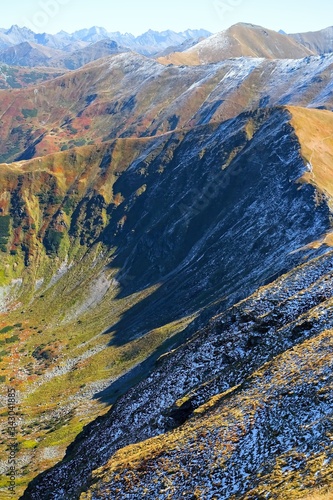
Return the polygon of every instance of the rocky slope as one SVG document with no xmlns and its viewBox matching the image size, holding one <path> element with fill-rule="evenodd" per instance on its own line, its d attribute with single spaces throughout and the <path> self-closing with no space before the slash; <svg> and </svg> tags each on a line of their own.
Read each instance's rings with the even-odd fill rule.
<svg viewBox="0 0 333 500">
<path fill-rule="evenodd" d="M 332 356 L 332 251 L 298 268 L 213 320 L 188 343 L 159 360 L 149 377 L 119 400 L 107 415 L 90 426 L 68 450 L 65 460 L 58 466 L 42 476 L 30 486 L 23 498 L 78 498 L 83 490 L 89 489 L 81 498 L 206 498 L 271 498 L 295 498 L 301 498 L 308 489 L 329 483 L 332 477 Z M 92 470 L 102 465 L 119 449 L 110 462 L 91 476 Z"/>
<path fill-rule="evenodd" d="M 333 59 L 332 55 L 295 60 L 269 61 L 263 59 L 247 58 L 230 60 L 208 66 L 188 67 L 166 67 L 154 61 L 132 53 L 124 53 L 100 60 L 45 84 L 21 91 L 3 92 L 0 104 L 0 114 L 3 123 L 0 133 L 0 160 L 7 162 L 41 156 L 68 148 L 107 140 L 117 137 L 143 137 L 159 135 L 177 129 L 185 129 L 209 123 L 217 123 L 238 115 L 245 110 L 289 104 L 303 106 L 332 108 L 331 73 Z"/>
<path fill-rule="evenodd" d="M 271 60 L 249 57 L 190 67 L 168 66 L 130 52 L 109 56 L 47 82 L 26 88 L 0 91 L 0 154 L 0 204 L 0 415 L 6 421 L 6 385 L 16 388 L 18 403 L 17 495 L 33 480 L 24 498 L 134 498 L 157 497 L 237 498 L 283 498 L 283 480 L 292 498 L 300 498 L 313 486 L 326 487 L 331 479 L 330 426 L 331 410 L 330 363 L 333 179 L 332 55 L 293 60 Z M 0 495 L 6 486 L 6 434 L 0 434 Z M 137 474 L 136 491 L 130 479 L 130 468 Z M 200 462 L 208 465 L 200 475 L 196 468 Z M 81 37 L 103 35 L 97 29 Z M 184 466 L 178 475 L 170 463 Z M 284 418 L 285 426 L 275 424 Z"/>
<path fill-rule="evenodd" d="M 308 140 L 308 127 L 300 128 L 301 123 L 313 122 L 321 130 L 333 130 L 330 111 L 274 108 L 246 113 L 219 124 L 207 125 L 150 138 L 120 139 L 98 146 L 91 146 L 0 167 L 1 293 L 12 297 L 1 317 L 2 353 L 0 369 L 5 381 L 14 377 L 21 409 L 21 428 L 19 461 L 23 484 L 61 459 L 68 445 L 88 422 L 105 412 L 109 405 L 149 373 L 158 357 L 185 342 L 214 315 L 225 310 L 263 285 L 306 260 L 322 255 L 331 241 L 330 185 L 326 182 L 331 176 L 317 177 L 321 168 L 329 168 L 330 140 L 323 149 L 319 137 Z M 91 471 L 110 458 L 97 450 L 86 474 L 87 480 Z M 220 370 L 218 363 L 214 371 L 204 370 L 200 381 L 204 383 Z M 197 370 L 197 363 L 183 373 L 191 378 L 190 369 Z M 164 409 L 156 405 L 157 419 Z M 50 484 L 56 495 L 57 489 L 53 480 Z M 272 342 L 270 355 L 277 353 Z M 140 429 L 135 440 L 143 439 Z M 66 491 L 65 498 L 76 498 Z"/>
</svg>

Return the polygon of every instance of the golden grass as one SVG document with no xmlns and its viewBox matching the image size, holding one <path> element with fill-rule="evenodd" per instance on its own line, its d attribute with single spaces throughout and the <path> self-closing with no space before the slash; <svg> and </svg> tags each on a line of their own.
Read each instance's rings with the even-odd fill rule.
<svg viewBox="0 0 333 500">
<path fill-rule="evenodd" d="M 221 44 L 216 48 L 208 43 L 196 45 L 184 52 L 176 52 L 157 59 L 161 64 L 168 65 L 166 64 L 196 66 L 201 64 L 217 62 L 230 58 L 239 57 L 264 57 L 268 59 L 290 56 L 291 57 L 304 57 L 308 55 L 313 55 L 312 51 L 299 45 L 294 41 L 283 36 L 273 31 L 239 24 L 229 28 L 221 38 Z"/>
<path fill-rule="evenodd" d="M 299 139 L 301 146 L 301 152 L 305 160 L 308 164 L 311 170 L 305 173 L 302 177 L 301 181 L 313 184 L 322 193 L 328 197 L 330 207 L 333 208 L 333 113 L 329 111 L 296 107 L 287 107 L 292 116 L 291 123 Z"/>
<path fill-rule="evenodd" d="M 165 65 L 171 64 L 176 65 L 180 65 L 197 66 L 201 64 L 200 58 L 198 53 L 194 52 L 189 53 L 183 52 L 176 52 L 166 56 L 158 58 L 157 61 L 162 64 Z"/>
<path fill-rule="evenodd" d="M 331 490 L 324 490 L 326 491 L 321 490 L 315 491 L 312 493 L 306 496 L 299 498 L 299 500 L 333 500 L 333 490 L 329 489 Z"/>
</svg>

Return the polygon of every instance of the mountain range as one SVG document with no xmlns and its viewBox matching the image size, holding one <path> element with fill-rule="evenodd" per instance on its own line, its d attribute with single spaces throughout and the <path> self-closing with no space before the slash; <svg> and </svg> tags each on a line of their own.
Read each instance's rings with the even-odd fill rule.
<svg viewBox="0 0 333 500">
<path fill-rule="evenodd" d="M 77 31 L 71 34 L 62 31 L 54 35 L 45 33 L 37 34 L 27 28 L 21 28 L 16 25 L 8 29 L 0 29 L 0 50 L 17 45 L 24 42 L 29 42 L 53 49 L 68 52 L 82 48 L 90 44 L 109 39 L 113 40 L 119 44 L 144 55 L 153 55 L 171 46 L 177 46 L 188 40 L 196 40 L 212 35 L 209 31 L 201 29 L 199 30 L 187 30 L 183 32 L 175 32 L 171 30 L 160 32 L 150 30 L 143 34 L 137 37 L 129 33 L 123 34 L 119 32 L 109 32 L 103 28 L 95 26 L 89 29 L 85 29 Z"/>
<path fill-rule="evenodd" d="M 215 63 L 229 58 L 248 57 L 271 59 L 299 59 L 307 56 L 324 55 L 333 51 L 332 28 L 312 33 L 288 35 L 282 31 L 278 33 L 253 24 L 239 23 L 226 30 L 214 35 L 204 30 L 190 30 L 180 33 L 170 31 L 158 32 L 150 30 L 141 36 L 135 37 L 130 34 L 110 33 L 103 28 L 95 27 L 78 31 L 72 34 L 61 32 L 55 35 L 37 34 L 28 29 L 14 26 L 8 30 L 0 29 L 0 62 L 13 66 L 34 67 L 49 67 L 73 70 L 100 58 L 116 53 L 132 51 L 142 55 L 156 58 L 161 64 L 186 65 L 198 65 Z"/>
<path fill-rule="evenodd" d="M 0 139 L 0 413 L 4 426 L 0 439 L 0 470 L 6 471 L 8 457 L 7 404 L 8 387 L 16 390 L 17 437 L 15 497 L 25 500 L 124 499 L 252 499 L 303 500 L 312 496 L 329 499 L 333 480 L 332 422 L 333 238 L 332 226 L 333 196 L 333 52 L 320 34 L 289 35 L 242 23 L 214 36 L 197 30 L 180 34 L 148 32 L 141 40 L 143 53 L 129 43 L 131 34 L 117 39 L 101 29 L 82 30 L 73 35 L 35 35 L 25 29 L 0 30 L 4 53 L 8 62 L 1 64 Z M 6 499 L 8 477 L 2 472 L 0 490 Z"/>
<path fill-rule="evenodd" d="M 0 62 L 12 66 L 35 67 L 50 67 L 74 70 L 95 60 L 115 53 L 133 51 L 148 56 L 156 55 L 172 47 L 184 49 L 211 34 L 210 32 L 203 30 L 190 30 L 180 33 L 171 31 L 157 32 L 151 30 L 141 36 L 135 37 L 131 34 L 109 33 L 103 28 L 94 27 L 90 29 L 81 30 L 72 34 L 61 32 L 56 35 L 34 34 L 30 29 L 13 26 L 8 30 L 0 30 Z"/>
</svg>

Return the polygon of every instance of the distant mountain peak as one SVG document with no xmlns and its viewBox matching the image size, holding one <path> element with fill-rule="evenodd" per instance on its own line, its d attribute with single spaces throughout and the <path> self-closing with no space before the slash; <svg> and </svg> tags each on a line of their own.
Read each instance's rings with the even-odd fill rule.
<svg viewBox="0 0 333 500">
<path fill-rule="evenodd" d="M 105 28 L 96 26 L 94 26 L 88 30 L 90 31 L 88 32 L 95 33 L 99 33 L 97 34 L 104 33 L 102 34 L 107 33 L 107 30 Z"/>
<path fill-rule="evenodd" d="M 296 59 L 314 55 L 313 51 L 297 42 L 292 38 L 278 33 L 260 26 L 249 23 L 238 23 L 225 30 L 209 37 L 181 53 L 176 52 L 158 60 L 163 64 L 192 65 L 197 65 L 214 63 L 231 58 L 246 57 L 276 59 Z"/>
<path fill-rule="evenodd" d="M 147 56 L 155 55 L 172 46 L 176 47 L 191 39 L 196 41 L 211 34 L 211 33 L 205 30 L 189 29 L 183 32 L 176 32 L 171 30 L 157 31 L 150 28 L 147 32 L 137 36 L 127 32 L 123 34 L 119 31 L 111 32 L 100 26 L 93 26 L 76 31 L 70 34 L 62 29 L 57 34 L 39 33 L 37 34 L 25 27 L 22 28 L 17 25 L 13 25 L 10 29 L 0 29 L 0 51 L 25 41 L 29 41 L 52 49 L 61 50 L 67 53 L 82 49 L 92 43 L 107 39 L 114 40 L 119 46 L 127 48 Z"/>
</svg>

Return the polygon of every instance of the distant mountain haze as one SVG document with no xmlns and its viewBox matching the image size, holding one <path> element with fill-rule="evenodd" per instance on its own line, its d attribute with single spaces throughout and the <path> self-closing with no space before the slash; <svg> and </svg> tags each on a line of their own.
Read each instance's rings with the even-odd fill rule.
<svg viewBox="0 0 333 500">
<path fill-rule="evenodd" d="M 220 62 L 229 58 L 246 57 L 273 59 L 298 59 L 306 57 L 326 54 L 333 51 L 333 27 L 316 32 L 287 35 L 282 29 L 278 32 L 249 23 L 239 23 L 214 35 L 203 29 L 186 31 L 178 33 L 171 30 L 160 32 L 150 30 L 137 37 L 129 33 L 109 32 L 104 28 L 95 26 L 88 29 L 83 29 L 70 34 L 62 31 L 54 35 L 45 33 L 37 34 L 26 28 L 21 28 L 16 25 L 7 30 L 0 28 L 0 62 L 13 66 L 59 68 L 73 70 L 100 58 L 119 53 L 132 51 L 147 57 L 155 57 L 160 64 L 185 65 L 194 66 Z"/>
<path fill-rule="evenodd" d="M 188 30 L 178 33 L 170 30 L 159 32 L 151 30 L 137 37 L 129 33 L 123 34 L 119 32 L 109 32 L 103 28 L 95 26 L 89 29 L 83 29 L 70 34 L 62 31 L 54 35 L 45 33 L 37 34 L 25 27 L 21 28 L 16 25 L 7 30 L 0 28 L 0 50 L 27 41 L 55 49 L 69 51 L 72 47 L 74 50 L 102 40 L 109 39 L 116 41 L 119 45 L 124 46 L 145 55 L 153 55 L 170 46 L 177 46 L 190 39 L 197 40 L 203 37 L 211 36 L 211 32 L 203 29 L 197 30 Z"/>
<path fill-rule="evenodd" d="M 303 45 L 312 51 L 318 54 L 322 54 L 329 53 L 333 51 L 333 27 L 330 27 L 319 31 L 306 33 L 294 34 L 288 35 L 295 39 L 299 43 Z"/>
</svg>

